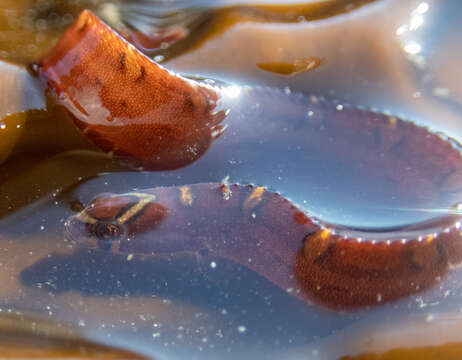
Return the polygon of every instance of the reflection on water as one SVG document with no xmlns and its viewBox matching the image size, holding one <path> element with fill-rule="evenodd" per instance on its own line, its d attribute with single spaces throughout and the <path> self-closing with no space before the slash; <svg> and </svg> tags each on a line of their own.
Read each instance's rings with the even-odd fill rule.
<svg viewBox="0 0 462 360">
<path fill-rule="evenodd" d="M 248 39 L 232 26 L 217 39 L 227 46 L 238 41 L 241 58 L 220 59 L 221 49 L 213 39 L 173 62 L 178 71 L 199 72 L 221 78 L 230 79 L 228 71 L 241 67 L 243 71 L 235 74 L 242 81 L 248 75 L 260 88 L 234 87 L 229 94 L 228 129 L 197 162 L 179 170 L 158 172 L 131 172 L 108 157 L 89 152 L 61 153 L 42 139 L 49 152 L 17 153 L 11 145 L 12 157 L 2 168 L 1 180 L 0 261 L 0 310 L 5 311 L 26 311 L 73 324 L 90 339 L 114 346 L 119 346 L 163 359 L 204 358 L 307 358 L 332 359 L 364 353 L 385 352 L 408 345 L 416 348 L 461 342 L 457 328 L 447 325 L 457 323 L 460 306 L 460 270 L 447 263 L 447 256 L 456 254 L 437 237 L 406 257 L 408 271 L 426 275 L 424 281 L 414 284 L 410 295 L 390 303 L 382 303 L 350 312 L 333 311 L 299 300 L 289 289 L 274 282 L 274 258 L 257 257 L 267 267 L 256 270 L 250 256 L 246 259 L 245 248 L 237 246 L 231 254 L 240 252 L 238 261 L 230 256 L 206 257 L 207 251 L 178 251 L 135 256 L 133 252 L 109 252 L 83 247 L 64 238 L 65 220 L 98 194 L 135 192 L 160 186 L 179 186 L 220 181 L 229 176 L 229 182 L 264 185 L 326 222 L 352 227 L 359 231 L 397 227 L 438 218 L 460 201 L 461 163 L 459 149 L 444 138 L 391 116 L 356 109 L 345 101 L 337 102 L 305 94 L 318 92 L 329 98 L 349 99 L 350 103 L 382 106 L 402 113 L 421 122 L 456 137 L 461 131 L 453 105 L 420 92 L 420 83 L 397 37 L 396 30 L 422 2 L 406 3 L 389 0 L 361 8 L 357 19 L 354 11 L 328 22 L 292 25 L 305 37 L 284 42 L 283 31 L 257 24 Z M 341 249 L 341 239 L 333 243 L 312 242 L 321 250 L 314 262 L 323 271 L 333 271 L 316 286 L 328 285 L 338 290 L 342 299 L 348 298 L 350 283 L 373 295 L 379 279 L 400 288 L 399 277 L 383 280 L 400 258 L 385 250 L 384 263 L 376 262 L 377 250 L 373 250 L 368 259 L 354 260 L 362 254 L 354 249 Z M 318 57 L 326 60 L 316 69 L 288 78 L 261 71 L 255 64 L 281 61 L 289 63 L 292 58 Z M 351 33 L 333 37 L 344 22 L 363 30 L 375 27 L 379 9 L 397 16 L 396 23 L 381 22 L 382 35 L 351 28 Z M 189 220 L 185 217 L 162 245 L 171 250 L 182 240 Z M 422 30 L 434 11 L 450 6 L 429 1 Z M 310 39 L 313 33 L 324 34 L 320 42 L 306 41 L 307 47 L 300 47 L 301 39 Z M 207 217 L 210 202 L 205 202 L 194 215 Z M 271 208 L 274 223 L 284 215 L 280 208 Z M 400 339 L 387 337 L 387 331 L 400 329 Z M 260 35 L 262 40 L 270 34 L 275 39 L 254 47 Z M 214 236 L 219 239 L 234 225 L 229 217 L 230 224 Z M 298 48 L 310 48 L 310 54 L 297 54 Z M 445 88 L 452 90 L 451 78 L 445 77 Z M 203 56 L 213 44 L 215 56 Z M 356 268 L 367 263 L 367 275 Z M 448 40 L 448 49 L 455 49 L 457 42 Z M 272 49 L 272 45 L 285 43 L 282 50 Z M 270 90 L 263 85 L 277 85 L 281 90 Z M 413 238 L 421 230 L 410 227 Z M 270 55 L 283 54 L 290 59 L 281 59 Z M 15 117 L 7 119 L 8 125 L 17 123 Z M 353 50 L 363 45 L 360 57 Z M 290 88 L 304 90 L 301 96 Z M 338 260 L 351 250 L 347 260 Z M 249 229 L 240 222 L 238 230 Z M 437 321 L 444 312 L 446 321 Z"/>
<path fill-rule="evenodd" d="M 63 324 L 39 317 L 30 316 L 32 315 L 16 311 L 5 313 L 0 314 L 0 350 L 3 358 L 69 358 L 90 359 L 94 358 L 115 359 L 144 359 L 140 355 L 117 349 L 94 344 L 86 340 L 80 335 L 80 331 L 76 328 L 69 327 Z"/>
<path fill-rule="evenodd" d="M 237 23 L 248 22 L 298 23 L 327 18 L 336 15 L 353 12 L 359 8 L 375 1 L 371 0 L 304 1 L 300 0 L 292 0 L 281 2 L 270 0 L 260 0 L 248 2 L 243 0 L 201 1 L 175 0 L 175 2 L 150 0 L 136 0 L 127 2 L 109 2 L 102 5 L 99 14 L 114 27 L 129 35 L 126 37 L 135 40 L 134 44 L 144 50 L 158 61 L 162 61 L 199 47 L 207 40 L 220 34 L 227 29 Z M 144 46 L 140 39 L 144 39 L 151 46 Z"/>
</svg>

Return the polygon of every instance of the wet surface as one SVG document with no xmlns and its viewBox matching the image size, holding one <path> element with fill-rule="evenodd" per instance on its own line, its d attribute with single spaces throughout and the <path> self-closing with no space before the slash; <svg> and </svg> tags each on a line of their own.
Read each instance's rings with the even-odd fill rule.
<svg viewBox="0 0 462 360">
<path fill-rule="evenodd" d="M 430 275 L 413 288 L 416 292 L 389 303 L 378 297 L 376 306 L 343 313 L 302 301 L 268 277 L 230 257 L 217 257 L 202 263 L 189 253 L 175 251 L 169 255 L 138 257 L 95 250 L 64 239 L 65 220 L 98 194 L 136 192 L 160 186 L 176 187 L 200 183 L 219 183 L 228 176 L 231 183 L 264 185 L 322 221 L 361 230 L 387 231 L 396 244 L 402 239 L 401 227 L 458 213 L 455 205 L 461 200 L 459 146 L 450 138 L 461 139 L 459 85 L 453 69 L 457 69 L 457 24 L 450 15 L 462 11 L 458 3 L 378 1 L 338 15 L 301 23 L 272 23 L 272 19 L 249 21 L 249 17 L 228 9 L 220 31 L 205 28 L 203 37 L 164 65 L 178 72 L 235 83 L 228 100 L 227 130 L 193 164 L 172 171 L 138 172 L 100 153 L 75 130 L 69 117 L 46 99 L 35 79 L 27 77 L 36 100 L 24 104 L 17 82 L 8 82 L 17 101 L 9 101 L 5 114 L 1 152 L 0 261 L 2 270 L 1 311 L 25 310 L 80 327 L 82 334 L 96 341 L 133 350 L 161 359 L 204 358 L 303 358 L 336 359 L 349 355 L 383 353 L 395 360 L 403 353 L 388 353 L 391 349 L 432 347 L 440 349 L 440 359 L 459 348 L 458 314 L 460 309 L 460 270 L 454 257 L 442 273 L 429 261 Z M 293 64 L 299 59 L 323 59 L 318 67 L 289 77 L 260 69 L 258 64 Z M 392 262 L 374 262 L 373 275 L 359 272 L 355 282 L 381 294 L 373 278 L 385 276 Z M 24 55 L 3 42 L 5 57 L 24 63 L 35 60 L 52 46 L 36 44 L 39 51 Z M 360 268 L 368 261 L 354 259 L 362 253 L 354 248 L 346 249 L 351 266 Z M 323 272 L 338 263 L 339 256 L 317 262 Z M 411 258 L 416 269 L 432 254 L 432 250 Z M 28 73 L 21 68 L 4 70 L 16 80 Z M 65 25 L 56 32 L 43 30 L 45 35 L 57 40 Z M 62 124 L 62 132 L 52 133 L 53 122 Z M 412 236 L 430 234 L 417 226 Z M 400 339 L 386 335 L 400 328 Z M 432 243 L 441 251 L 441 236 Z M 226 15 L 247 21 L 225 21 Z M 328 276 L 320 286 L 329 284 L 335 277 Z M 346 274 L 337 281 L 347 285 Z M 385 260 L 393 255 L 385 250 Z M 341 296 L 349 297 L 344 288 Z M 205 203 L 203 217 L 208 215 Z"/>
</svg>

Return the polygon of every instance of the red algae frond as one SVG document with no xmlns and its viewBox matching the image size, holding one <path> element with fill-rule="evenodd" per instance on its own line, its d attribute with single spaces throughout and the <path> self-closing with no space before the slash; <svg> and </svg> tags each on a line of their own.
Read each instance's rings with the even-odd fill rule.
<svg viewBox="0 0 462 360">
<path fill-rule="evenodd" d="M 58 102 L 66 107 L 73 116 L 76 125 L 99 147 L 106 152 L 124 157 L 136 164 L 153 169 L 177 168 L 189 164 L 201 156 L 209 147 L 225 116 L 225 111 L 217 111 L 218 94 L 209 86 L 194 83 L 170 72 L 146 57 L 90 12 L 87 10 L 82 12 L 76 22 L 69 28 L 53 50 L 39 62 L 40 76 L 57 96 Z"/>
</svg>

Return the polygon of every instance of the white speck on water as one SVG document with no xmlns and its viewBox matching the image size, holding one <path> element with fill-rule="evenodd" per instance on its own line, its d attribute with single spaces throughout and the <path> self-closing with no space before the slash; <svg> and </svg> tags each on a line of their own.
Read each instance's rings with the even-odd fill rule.
<svg viewBox="0 0 462 360">
<path fill-rule="evenodd" d="M 421 45 L 415 42 L 408 42 L 404 47 L 405 52 L 406 52 L 411 55 L 415 55 L 421 52 L 422 48 Z"/>
<path fill-rule="evenodd" d="M 237 331 L 242 334 L 246 332 L 247 329 L 246 328 L 244 325 L 240 325 L 237 327 Z"/>
<path fill-rule="evenodd" d="M 132 253 L 127 256 L 127 261 L 129 261 L 133 259 L 134 255 Z"/>
<path fill-rule="evenodd" d="M 214 269 L 218 266 L 217 265 L 215 261 L 213 261 L 210 263 L 210 267 L 213 269 Z"/>
<path fill-rule="evenodd" d="M 424 19 L 422 15 L 418 14 L 415 14 L 411 17 L 409 25 L 409 30 L 412 31 L 416 30 L 424 23 Z"/>
<path fill-rule="evenodd" d="M 397 30 L 396 31 L 396 35 L 400 36 L 401 35 L 402 35 L 408 31 L 409 29 L 408 25 L 406 24 L 402 24 L 404 25 L 399 26 Z"/>
<path fill-rule="evenodd" d="M 438 87 L 433 89 L 433 95 L 444 98 L 447 98 L 450 94 L 450 90 L 447 88 L 438 88 Z"/>
<path fill-rule="evenodd" d="M 343 105 L 339 104 L 336 106 L 336 109 L 339 111 L 343 110 Z"/>
<path fill-rule="evenodd" d="M 415 10 L 416 13 L 422 14 L 428 11 L 429 7 L 429 4 L 427 2 L 423 2 L 418 5 L 418 6 Z"/>
</svg>

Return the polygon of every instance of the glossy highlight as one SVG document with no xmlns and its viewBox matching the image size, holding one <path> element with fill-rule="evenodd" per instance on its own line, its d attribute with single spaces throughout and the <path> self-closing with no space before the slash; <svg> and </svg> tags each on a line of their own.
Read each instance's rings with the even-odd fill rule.
<svg viewBox="0 0 462 360">
<path fill-rule="evenodd" d="M 377 238 L 373 232 L 363 232 L 364 240 L 346 236 L 347 229 L 326 224 L 304 212 L 283 197 L 262 187 L 246 186 L 235 184 L 204 183 L 179 187 L 161 187 L 139 191 L 140 201 L 147 196 L 152 200 L 142 213 L 143 223 L 136 224 L 136 214 L 125 224 L 130 228 L 129 241 L 122 239 L 116 251 L 109 247 L 105 250 L 115 253 L 132 254 L 140 258 L 168 253 L 189 251 L 195 253 L 206 264 L 212 259 L 223 257 L 247 267 L 271 281 L 284 290 L 305 301 L 336 309 L 346 309 L 375 305 L 405 297 L 431 287 L 450 270 L 451 265 L 462 262 L 462 238 L 460 230 L 460 216 L 449 216 L 433 222 L 420 224 L 421 233 L 429 232 L 439 226 L 442 230 L 436 237 L 429 233 L 422 239 L 397 240 L 395 231 Z M 126 194 L 97 197 L 94 201 L 101 205 L 88 205 L 85 211 L 90 211 L 93 218 L 115 221 L 128 211 L 123 199 L 128 199 Z M 75 222 L 77 215 L 67 220 L 67 232 L 75 242 L 93 248 L 104 250 L 99 243 L 100 239 L 88 232 L 86 227 Z M 108 212 L 116 215 L 108 218 Z M 343 236 L 335 232 L 344 231 Z"/>
<path fill-rule="evenodd" d="M 133 163 L 151 169 L 168 169 L 180 167 L 192 162 L 206 151 L 214 138 L 220 134 L 220 123 L 225 117 L 224 111 L 217 110 L 218 97 L 216 92 L 208 86 L 192 82 L 175 75 L 157 64 L 138 51 L 88 10 L 82 12 L 76 22 L 69 28 L 53 50 L 38 63 L 40 76 L 56 95 L 58 103 L 64 105 L 74 117 L 75 124 L 103 151 L 130 159 Z"/>
</svg>

